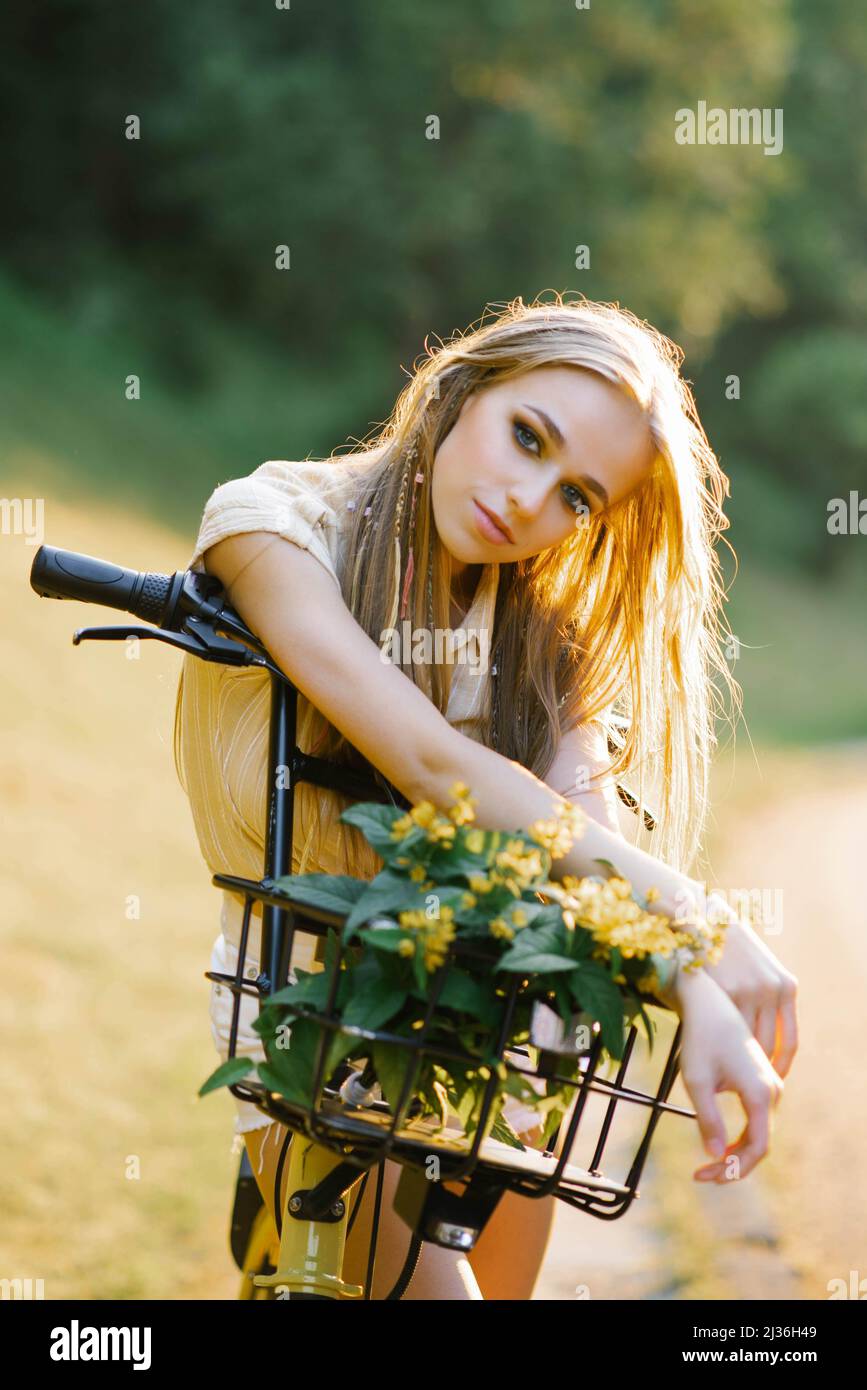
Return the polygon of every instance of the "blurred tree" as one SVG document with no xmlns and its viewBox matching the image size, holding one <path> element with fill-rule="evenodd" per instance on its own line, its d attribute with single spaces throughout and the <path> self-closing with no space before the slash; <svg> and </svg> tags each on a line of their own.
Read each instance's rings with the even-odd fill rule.
<svg viewBox="0 0 867 1390">
<path fill-rule="evenodd" d="M 867 195 L 867 31 L 863 11 L 846 0 L 703 0 L 627 0 L 580 10 L 560 0 L 439 0 L 435 7 L 394 0 L 294 0 L 289 9 L 224 0 L 195 5 L 108 6 L 99 0 L 42 0 L 34 6 L 8 6 L 0 17 L 0 88 L 6 209 L 0 253 L 17 280 L 61 309 L 73 335 L 128 341 L 169 393 L 197 399 L 235 458 L 240 437 L 255 454 L 285 432 L 286 411 L 303 396 L 305 439 L 330 450 L 346 431 L 386 411 L 423 342 L 478 320 L 485 306 L 552 287 L 624 304 L 681 342 L 712 442 L 744 489 L 739 516 L 749 518 L 748 498 L 790 497 L 787 528 L 767 527 L 766 545 L 829 565 L 824 500 L 864 481 L 862 347 L 867 328 L 867 277 L 863 241 Z M 757 145 L 683 146 L 674 141 L 676 111 L 714 105 L 784 109 L 784 152 L 770 157 Z M 723 381 L 733 372 L 742 379 L 741 399 L 726 401 Z M 141 139 L 124 138 L 129 114 L 141 119 Z M 290 247 L 290 269 L 276 269 L 275 250 Z M 576 267 L 576 247 L 589 247 L 590 268 Z M 755 517 L 744 533 L 763 543 Z"/>
</svg>

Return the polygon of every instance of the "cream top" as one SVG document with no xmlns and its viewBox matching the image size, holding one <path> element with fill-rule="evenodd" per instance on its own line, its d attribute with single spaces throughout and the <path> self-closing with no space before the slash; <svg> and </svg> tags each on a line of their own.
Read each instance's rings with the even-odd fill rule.
<svg viewBox="0 0 867 1390">
<path fill-rule="evenodd" d="M 223 872 L 259 880 L 264 871 L 271 676 L 258 668 L 237 668 L 184 655 L 177 692 L 177 761 L 180 780 L 189 801 L 202 855 L 212 873 Z M 358 465 L 340 459 L 302 462 L 266 461 L 250 475 L 218 485 L 207 500 L 193 553 L 185 567 L 204 573 L 203 553 L 218 541 L 233 534 L 262 531 L 278 534 L 313 554 L 339 585 L 344 559 L 344 545 Z M 346 873 L 339 835 L 322 836 L 316 798 L 333 798 L 330 791 L 302 784 L 296 788 L 292 872 Z M 464 734 L 479 741 L 490 695 L 490 677 L 483 664 L 454 662 L 446 719 Z M 492 633 L 500 565 L 484 566 L 474 599 L 460 626 Z M 226 891 L 223 908 L 223 934 L 238 943 L 242 898 Z M 312 751 L 304 733 L 311 710 L 306 698 L 298 692 L 298 747 Z M 306 967 L 314 938 L 299 935 L 292 962 Z M 249 952 L 259 959 L 259 904 L 254 904 Z"/>
</svg>

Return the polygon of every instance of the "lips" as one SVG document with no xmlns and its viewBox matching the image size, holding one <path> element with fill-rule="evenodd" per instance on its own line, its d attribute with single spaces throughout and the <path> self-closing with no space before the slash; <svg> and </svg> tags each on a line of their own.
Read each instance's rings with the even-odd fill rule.
<svg viewBox="0 0 867 1390">
<path fill-rule="evenodd" d="M 496 515 L 473 499 L 476 528 L 485 540 L 493 544 L 515 544 L 514 538 L 504 523 L 499 520 Z"/>
</svg>

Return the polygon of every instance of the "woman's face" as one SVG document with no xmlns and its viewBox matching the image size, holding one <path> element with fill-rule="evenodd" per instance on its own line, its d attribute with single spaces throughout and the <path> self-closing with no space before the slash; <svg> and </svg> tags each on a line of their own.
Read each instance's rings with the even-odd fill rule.
<svg viewBox="0 0 867 1390">
<path fill-rule="evenodd" d="M 627 496 L 647 478 L 656 452 L 643 411 L 625 392 L 593 372 L 570 366 L 534 368 L 506 381 L 476 390 L 465 400 L 453 427 L 436 452 L 432 478 L 432 501 L 435 523 L 441 540 L 459 566 L 518 561 L 560 544 L 591 513 L 603 512 Z"/>
</svg>

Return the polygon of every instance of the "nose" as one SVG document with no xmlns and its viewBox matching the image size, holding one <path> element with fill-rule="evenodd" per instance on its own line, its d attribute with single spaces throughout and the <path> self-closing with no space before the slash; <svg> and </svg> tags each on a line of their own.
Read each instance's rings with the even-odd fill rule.
<svg viewBox="0 0 867 1390">
<path fill-rule="evenodd" d="M 511 513 L 518 517 L 528 520 L 535 519 L 544 507 L 550 488 L 550 480 L 537 476 L 534 480 L 525 479 L 519 484 L 514 482 L 507 491 L 507 500 L 511 509 Z"/>
</svg>

